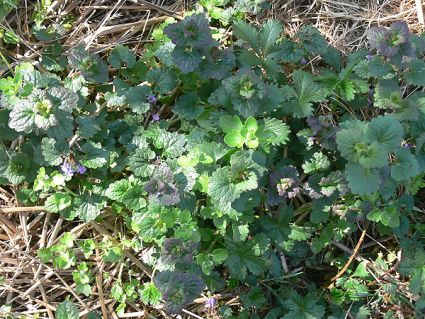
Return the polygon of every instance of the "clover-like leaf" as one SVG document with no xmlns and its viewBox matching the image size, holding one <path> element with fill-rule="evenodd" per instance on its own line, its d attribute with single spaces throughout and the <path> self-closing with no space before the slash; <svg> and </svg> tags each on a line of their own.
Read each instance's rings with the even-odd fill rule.
<svg viewBox="0 0 425 319">
<path fill-rule="evenodd" d="M 54 87 L 50 89 L 49 88 L 48 93 L 53 100 L 56 105 L 57 102 L 58 106 L 58 109 L 60 109 L 70 113 L 77 107 L 77 104 L 79 99 L 78 95 L 69 89 L 64 87 Z"/>
<path fill-rule="evenodd" d="M 419 172 L 418 162 L 414 156 L 409 149 L 403 148 L 405 149 L 399 149 L 395 154 L 395 158 L 391 165 L 391 178 L 397 181 L 404 181 L 416 176 Z"/>
<path fill-rule="evenodd" d="M 99 168 L 104 166 L 108 161 L 109 156 L 109 152 L 103 148 L 101 144 L 92 142 L 86 142 L 82 147 L 82 151 L 85 153 L 80 160 L 81 164 L 82 164 L 86 167 L 91 168 Z"/>
<path fill-rule="evenodd" d="M 61 303 L 57 307 L 55 315 L 55 319 L 78 319 L 80 313 L 76 305 L 70 301 L 66 300 Z"/>
<path fill-rule="evenodd" d="M 135 211 L 137 211 L 146 206 L 146 201 L 143 195 L 145 194 L 142 188 L 143 184 L 138 180 L 134 180 L 122 179 L 110 184 L 105 192 L 105 196 L 111 199 L 125 204 L 128 209 Z"/>
<path fill-rule="evenodd" d="M 69 194 L 60 192 L 56 192 L 48 197 L 46 200 L 44 205 L 48 211 L 55 213 L 58 213 L 71 206 L 72 202 L 72 198 Z"/>
<path fill-rule="evenodd" d="M 136 61 L 136 59 L 134 54 L 128 47 L 118 44 L 120 45 L 115 46 L 113 50 L 111 52 L 109 56 L 109 63 L 115 68 L 120 68 L 124 65 L 129 68 L 132 68 Z"/>
<path fill-rule="evenodd" d="M 34 127 L 35 121 L 35 117 L 36 113 L 33 110 L 31 104 L 27 101 L 22 100 L 18 102 L 13 108 L 9 115 L 10 119 L 9 120 L 9 127 L 19 132 L 25 132 L 29 133 Z"/>
<path fill-rule="evenodd" d="M 400 146 L 403 136 L 403 128 L 398 120 L 391 116 L 387 115 L 385 116 L 379 116 L 371 120 L 368 124 L 367 128 L 365 132 L 367 138 L 371 141 L 375 141 L 385 147 L 389 152 L 393 152 Z"/>
<path fill-rule="evenodd" d="M 102 209 L 106 206 L 106 201 L 97 195 L 91 194 L 93 195 L 87 196 L 88 195 L 77 197 L 74 202 L 74 206 L 76 206 L 76 215 L 82 220 L 87 223 L 95 219 L 100 214 Z"/>
<path fill-rule="evenodd" d="M 400 215 L 396 206 L 388 206 L 383 209 L 377 209 L 377 208 L 368 213 L 367 217 L 368 219 L 376 222 L 380 222 L 384 225 L 390 227 L 395 228 L 400 226 Z"/>
<path fill-rule="evenodd" d="M 151 89 L 147 86 L 142 85 L 144 86 L 138 86 L 132 87 L 126 92 L 125 97 L 128 104 L 132 111 L 138 114 L 142 114 L 146 112 L 150 109 L 150 105 L 147 101 L 146 98 L 150 95 L 152 94 Z"/>
<path fill-rule="evenodd" d="M 348 184 L 353 194 L 364 195 L 371 194 L 379 190 L 381 183 L 381 179 L 379 173 L 376 169 L 369 169 L 365 168 L 359 164 L 350 164 L 352 163 L 346 165 L 346 177 L 348 181 Z"/>
<path fill-rule="evenodd" d="M 129 161 L 129 167 L 131 171 L 133 171 L 136 176 L 143 177 L 150 177 L 154 170 L 154 165 L 150 164 L 149 161 L 155 159 L 155 152 L 147 148 L 145 149 L 136 149 L 134 153 L 130 155 L 128 159 Z"/>
<path fill-rule="evenodd" d="M 46 137 L 42 139 L 41 147 L 42 151 L 42 154 L 44 158 L 50 165 L 55 166 L 61 164 L 62 160 L 62 151 L 58 150 L 56 146 L 57 142 L 52 138 L 48 138 Z"/>
<path fill-rule="evenodd" d="M 184 118 L 189 120 L 193 120 L 199 117 L 203 113 L 204 109 L 202 106 L 198 96 L 195 92 L 189 92 L 179 97 L 175 104 L 173 108 L 173 112 Z"/>
</svg>

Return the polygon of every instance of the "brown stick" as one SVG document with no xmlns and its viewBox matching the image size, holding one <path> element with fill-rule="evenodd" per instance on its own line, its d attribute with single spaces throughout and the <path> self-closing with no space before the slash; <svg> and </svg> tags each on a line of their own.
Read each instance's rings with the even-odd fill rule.
<svg viewBox="0 0 425 319">
<path fill-rule="evenodd" d="M 46 210 L 44 206 L 30 206 L 28 207 L 0 207 L 0 213 L 9 213 L 26 212 L 31 212 L 42 211 Z"/>
<path fill-rule="evenodd" d="M 108 318 L 108 313 L 107 308 L 105 302 L 103 288 L 102 289 L 103 283 L 102 278 L 103 268 L 103 264 L 102 264 L 99 269 L 99 271 L 96 275 L 96 284 L 98 289 L 99 301 L 101 308 L 102 314 L 104 318 Z M 97 248 L 96 251 L 96 257 L 99 258 L 99 254 Z"/>
<path fill-rule="evenodd" d="M 358 242 L 355 247 L 350 257 L 344 266 L 335 276 L 330 279 L 330 283 L 327 288 L 330 288 L 331 284 L 343 275 L 346 271 L 356 256 L 366 235 L 367 227 L 368 229 L 369 222 L 368 222 L 363 230 Z"/>
</svg>

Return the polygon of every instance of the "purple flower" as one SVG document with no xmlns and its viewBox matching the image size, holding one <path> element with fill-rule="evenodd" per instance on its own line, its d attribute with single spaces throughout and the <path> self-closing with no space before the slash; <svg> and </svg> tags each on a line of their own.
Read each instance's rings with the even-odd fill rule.
<svg viewBox="0 0 425 319">
<path fill-rule="evenodd" d="M 146 101 L 150 104 L 156 104 L 157 100 L 157 99 L 155 95 L 150 95 L 146 97 Z"/>
<path fill-rule="evenodd" d="M 365 56 L 366 60 L 370 61 L 373 57 L 371 54 L 368 54 Z"/>
<path fill-rule="evenodd" d="M 217 302 L 213 297 L 210 297 L 210 299 L 209 297 L 205 303 L 205 307 L 208 308 L 214 308 Z"/>
<path fill-rule="evenodd" d="M 87 170 L 88 169 L 81 164 L 79 162 L 76 167 L 76 172 L 80 174 L 84 174 Z"/>
<path fill-rule="evenodd" d="M 414 145 L 411 143 L 407 142 L 403 142 L 402 146 L 405 148 L 409 149 L 413 148 Z"/>
<path fill-rule="evenodd" d="M 155 113 L 152 115 L 152 120 L 155 122 L 160 120 L 160 118 L 159 114 Z"/>
<path fill-rule="evenodd" d="M 306 65 L 308 62 L 303 56 L 300 61 L 300 62 L 302 65 Z"/>
<path fill-rule="evenodd" d="M 70 163 L 66 162 L 64 162 L 61 167 L 61 171 L 66 175 L 72 177 L 74 174 L 74 172 Z"/>
</svg>

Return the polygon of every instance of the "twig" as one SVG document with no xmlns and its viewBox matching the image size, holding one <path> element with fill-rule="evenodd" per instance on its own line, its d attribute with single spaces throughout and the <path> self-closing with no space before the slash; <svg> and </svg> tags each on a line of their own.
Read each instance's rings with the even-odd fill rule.
<svg viewBox="0 0 425 319">
<path fill-rule="evenodd" d="M 99 271 L 96 275 L 96 284 L 98 289 L 99 301 L 100 304 L 103 317 L 106 318 L 108 317 L 108 314 L 105 302 L 103 290 L 102 285 L 102 280 L 103 264 L 99 267 Z M 98 259 L 99 255 L 98 249 L 96 249 L 96 250 L 96 256 Z"/>
<path fill-rule="evenodd" d="M 205 319 L 185 309 L 182 309 L 183 312 L 195 318 L 200 319 Z"/>
<path fill-rule="evenodd" d="M 350 257 L 344 266 L 335 276 L 330 279 L 330 283 L 328 286 L 329 289 L 331 285 L 331 284 L 343 275 L 350 265 L 357 254 L 366 235 L 367 227 L 368 229 L 369 222 L 368 222 L 363 230 L 358 242 L 355 247 Z"/>
<path fill-rule="evenodd" d="M 42 211 L 46 210 L 44 206 L 31 206 L 27 207 L 0 207 L 0 213 L 10 213 L 27 212 L 29 213 L 38 211 Z"/>
<path fill-rule="evenodd" d="M 417 12 L 418 20 L 423 26 L 425 25 L 424 16 L 422 5 L 422 1 L 420 0 L 415 0 Z"/>
<path fill-rule="evenodd" d="M 288 267 L 286 259 L 283 253 L 280 253 L 280 258 L 283 271 L 286 274 L 290 272 L 290 271 Z"/>
</svg>

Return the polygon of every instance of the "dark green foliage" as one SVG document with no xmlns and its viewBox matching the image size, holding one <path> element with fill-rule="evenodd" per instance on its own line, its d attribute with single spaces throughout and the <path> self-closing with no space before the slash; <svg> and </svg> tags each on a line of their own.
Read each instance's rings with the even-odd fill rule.
<svg viewBox="0 0 425 319">
<path fill-rule="evenodd" d="M 290 39 L 279 22 L 270 20 L 257 27 L 241 20 L 230 25 L 232 32 L 227 34 L 220 21 L 236 19 L 237 15 L 260 11 L 263 1 L 246 0 L 229 3 L 219 0 L 203 0 L 200 4 L 211 17 L 199 12 L 187 15 L 180 21 L 168 20 L 153 32 L 155 41 L 136 53 L 119 44 L 106 56 L 92 55 L 79 45 L 64 56 L 57 41 L 45 46 L 39 70 L 30 63 L 22 63 L 0 80 L 0 184 L 14 191 L 21 204 L 43 207 L 52 214 L 52 220 L 61 216 L 68 223 L 106 224 L 109 231 L 114 220 L 114 240 L 75 237 L 65 232 L 57 244 L 38 250 L 38 258 L 56 268 L 71 269 L 77 293 L 89 296 L 92 292 L 94 251 L 106 263 L 119 263 L 122 270 L 111 278 L 110 296 L 117 302 L 116 313 L 123 316 L 127 304 L 156 305 L 163 301 L 165 311 L 176 315 L 202 293 L 209 297 L 208 314 L 220 313 L 225 318 L 244 318 L 310 318 L 379 317 L 374 306 L 384 302 L 386 307 L 409 307 L 420 316 L 424 303 L 424 272 L 423 181 L 425 170 L 425 111 L 423 47 L 425 38 L 411 35 L 402 22 L 387 29 L 377 28 L 370 45 L 381 55 L 368 56 L 364 50 L 345 55 L 329 45 L 317 29 L 307 25 Z M 356 258 L 335 282 L 328 281 L 343 268 L 363 229 L 368 233 Z M 131 250 L 152 268 L 151 277 L 134 273 L 134 260 L 128 257 Z M 57 306 L 57 318 L 75 318 L 79 311 L 69 300 Z M 221 292 L 240 295 L 240 309 L 211 297 Z M 391 237 L 387 251 L 372 243 L 384 237 Z M 395 266 L 393 251 L 403 250 L 399 273 Z M 307 62 L 319 64 L 312 73 Z"/>
</svg>

